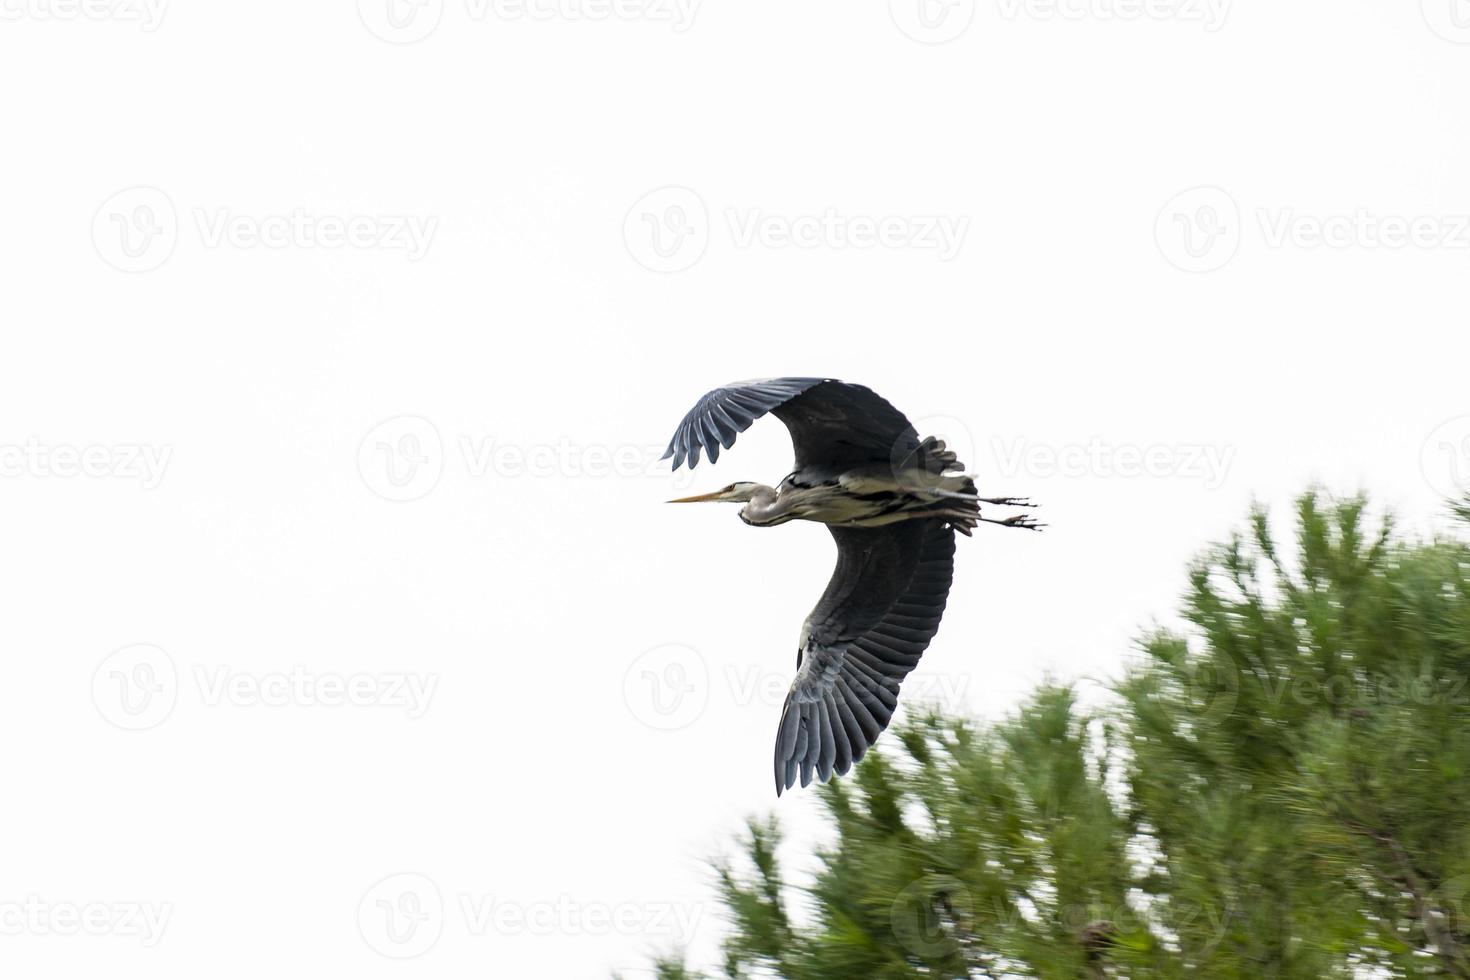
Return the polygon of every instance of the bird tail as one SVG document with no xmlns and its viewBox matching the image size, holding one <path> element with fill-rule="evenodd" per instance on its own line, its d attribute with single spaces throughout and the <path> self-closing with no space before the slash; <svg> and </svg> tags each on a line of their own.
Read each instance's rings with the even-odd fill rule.
<svg viewBox="0 0 1470 980">
<path fill-rule="evenodd" d="M 944 503 L 933 509 L 932 516 L 944 518 L 952 528 L 968 536 L 977 525 L 980 513 L 978 491 L 972 478 L 963 472 L 965 466 L 943 440 L 930 436 L 921 441 L 916 452 L 918 487 L 924 494 L 944 498 Z"/>
<path fill-rule="evenodd" d="M 913 496 L 913 511 L 924 516 L 944 519 L 951 527 L 968 535 L 978 522 L 979 510 L 976 487 L 971 477 L 963 473 L 964 465 L 942 439 L 931 436 L 922 439 L 911 452 L 898 462 L 896 473 L 898 488 Z"/>
<path fill-rule="evenodd" d="M 914 454 L 919 467 L 923 471 L 934 475 L 941 476 L 963 470 L 964 465 L 942 439 L 932 436 L 923 438 Z"/>
</svg>

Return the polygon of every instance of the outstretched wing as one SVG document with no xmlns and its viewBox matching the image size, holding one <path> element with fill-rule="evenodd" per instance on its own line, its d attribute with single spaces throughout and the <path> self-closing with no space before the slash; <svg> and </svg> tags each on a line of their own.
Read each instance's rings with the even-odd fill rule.
<svg viewBox="0 0 1470 980">
<path fill-rule="evenodd" d="M 675 470 L 687 460 L 691 469 L 698 463 L 703 450 L 713 464 L 722 448 L 730 449 L 739 433 L 768 412 L 785 422 L 792 435 L 797 470 L 810 466 L 844 468 L 864 463 L 889 463 L 912 454 L 919 444 L 912 425 L 896 408 L 868 388 L 831 379 L 795 377 L 727 384 L 706 394 L 684 418 L 662 458 L 672 457 Z"/>
<path fill-rule="evenodd" d="M 804 788 L 815 775 L 823 783 L 834 773 L 843 774 L 866 753 L 892 719 L 902 681 L 915 666 L 939 628 L 953 576 L 954 532 L 940 520 L 913 520 L 877 528 L 830 528 L 838 546 L 838 564 L 823 596 L 804 626 L 797 673 L 785 703 L 776 741 L 774 763 L 777 795 L 799 780 Z"/>
</svg>

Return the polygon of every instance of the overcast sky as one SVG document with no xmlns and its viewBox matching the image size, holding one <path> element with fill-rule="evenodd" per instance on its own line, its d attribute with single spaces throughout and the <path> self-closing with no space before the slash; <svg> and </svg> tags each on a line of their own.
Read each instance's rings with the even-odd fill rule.
<svg viewBox="0 0 1470 980">
<path fill-rule="evenodd" d="M 1031 494 L 1052 526 L 1043 536 L 985 527 L 961 544 L 947 619 L 905 692 L 993 719 L 1041 680 L 1115 678 L 1142 628 L 1174 619 L 1188 559 L 1240 523 L 1253 499 L 1281 509 L 1308 483 L 1369 492 L 1417 534 L 1444 528 L 1442 495 L 1470 483 L 1467 281 L 1470 265 L 1470 10 L 1452 0 L 1230 4 L 1227 0 L 953 0 L 948 4 L 546 0 L 214 4 L 133 0 L 0 0 L 0 78 L 5 84 L 3 380 L 0 395 L 0 589 L 9 626 L 0 725 L 10 749 L 0 900 L 0 961 L 13 976 L 603 977 L 677 943 L 708 962 L 721 932 L 706 865 L 749 815 L 777 811 L 792 831 L 788 860 L 808 867 L 817 820 L 811 792 L 773 798 L 770 753 L 801 622 L 827 580 L 835 550 L 822 527 L 747 528 L 730 507 L 664 507 L 666 497 L 787 473 L 790 441 L 774 418 L 758 423 L 720 463 L 674 479 L 654 460 L 699 394 L 729 379 L 815 373 L 867 384 L 958 450 L 990 494 Z"/>
</svg>

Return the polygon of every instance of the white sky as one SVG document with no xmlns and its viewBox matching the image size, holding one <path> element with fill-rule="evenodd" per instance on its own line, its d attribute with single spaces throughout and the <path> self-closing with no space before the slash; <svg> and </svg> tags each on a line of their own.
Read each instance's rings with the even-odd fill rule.
<svg viewBox="0 0 1470 980">
<path fill-rule="evenodd" d="M 1103 0 L 934 4 L 760 3 L 591 5 L 433 0 L 390 21 L 387 2 L 235 4 L 0 0 L 0 78 L 4 83 L 4 366 L 0 394 L 0 581 L 8 623 L 0 728 L 10 748 L 0 899 L 0 961 L 11 976 L 603 977 L 683 939 L 706 961 L 720 933 L 705 863 L 752 813 L 780 812 L 803 867 L 815 825 L 812 795 L 772 796 L 770 751 L 799 626 L 830 572 L 833 548 L 820 527 L 747 528 L 730 508 L 665 508 L 665 497 L 787 472 L 785 429 L 763 421 L 714 467 L 677 481 L 649 464 L 697 395 L 731 378 L 818 373 L 866 383 L 958 446 L 987 489 L 1044 501 L 1044 537 L 986 528 L 961 546 L 949 616 L 909 687 L 992 718 L 1044 677 L 1114 677 L 1143 625 L 1172 618 L 1190 555 L 1240 522 L 1254 497 L 1280 508 L 1309 481 L 1371 492 L 1422 533 L 1444 525 L 1438 493 L 1470 478 L 1469 185 L 1470 10 L 1459 0 L 1234 4 L 1154 0 L 1141 18 Z M 1143 450 L 1154 450 L 1153 475 L 1120 474 Z"/>
</svg>

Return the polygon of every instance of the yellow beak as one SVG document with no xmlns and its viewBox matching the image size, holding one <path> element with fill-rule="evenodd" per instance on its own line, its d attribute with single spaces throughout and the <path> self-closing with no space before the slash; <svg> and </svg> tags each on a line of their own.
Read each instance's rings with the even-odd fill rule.
<svg viewBox="0 0 1470 980">
<path fill-rule="evenodd" d="M 721 500 L 724 491 L 715 491 L 715 492 L 670 500 L 665 502 L 674 503 L 711 502 Z"/>
</svg>

